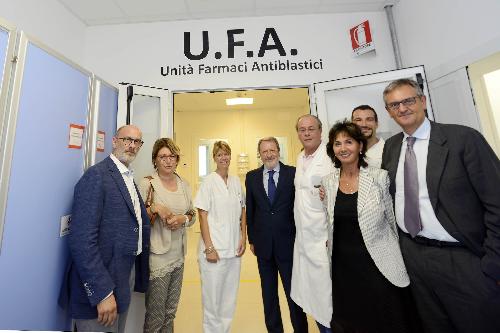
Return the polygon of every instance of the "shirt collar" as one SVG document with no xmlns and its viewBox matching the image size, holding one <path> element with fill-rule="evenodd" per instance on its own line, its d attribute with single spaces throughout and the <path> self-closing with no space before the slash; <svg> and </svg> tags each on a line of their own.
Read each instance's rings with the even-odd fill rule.
<svg viewBox="0 0 500 333">
<path fill-rule="evenodd" d="M 279 173 L 280 167 L 280 163 L 278 162 L 277 166 L 274 168 L 272 169 L 277 173 Z M 264 171 L 263 169 L 264 174 L 265 174 L 269 172 L 269 170 L 264 164 Z"/>
<path fill-rule="evenodd" d="M 129 176 L 133 176 L 133 170 L 132 170 L 128 168 L 112 154 L 110 154 L 110 157 L 113 161 L 117 167 L 120 173 Z"/>
<path fill-rule="evenodd" d="M 411 136 L 416 138 L 417 139 L 422 140 L 426 140 L 430 138 L 430 134 L 431 128 L 430 121 L 426 118 L 425 117 L 423 122 L 412 135 L 409 135 L 405 132 L 403 132 L 404 136 L 402 141 L 405 141 L 407 137 Z"/>
<path fill-rule="evenodd" d="M 306 155 L 305 151 L 304 150 L 303 158 L 306 159 L 310 159 L 314 158 L 322 146 L 322 141 L 319 146 L 317 148 L 312 154 Z"/>
</svg>

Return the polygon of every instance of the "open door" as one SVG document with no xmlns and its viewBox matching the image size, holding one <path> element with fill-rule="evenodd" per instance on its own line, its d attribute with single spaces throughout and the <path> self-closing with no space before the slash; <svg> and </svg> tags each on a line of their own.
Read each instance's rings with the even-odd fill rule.
<svg viewBox="0 0 500 333">
<path fill-rule="evenodd" d="M 158 138 L 165 137 L 172 137 L 173 130 L 172 123 L 172 113 L 168 111 L 169 105 L 169 91 L 165 89 L 129 84 L 119 86 L 119 98 L 117 124 L 117 128 L 126 124 L 133 124 L 139 127 L 143 134 L 143 139 L 144 143 L 139 154 L 132 164 L 135 174 L 136 182 L 145 176 L 150 174 L 153 170 L 151 159 L 151 154 L 154 143 Z"/>
<path fill-rule="evenodd" d="M 153 172 L 153 168 L 151 158 L 152 149 L 155 141 L 159 138 L 164 137 L 172 137 L 173 131 L 172 112 L 169 112 L 169 91 L 165 89 L 149 87 L 131 84 L 123 84 L 119 86 L 117 128 L 127 124 L 132 124 L 138 126 L 142 131 L 144 143 L 136 159 L 132 162 L 131 167 L 134 171 L 134 177 L 137 184 L 145 176 L 149 175 Z M 133 293 L 129 309 L 129 313 L 125 330 L 126 333 L 141 332 L 143 328 L 145 312 L 145 299 L 144 294 L 138 293 Z"/>
<path fill-rule="evenodd" d="M 105 159 L 112 152 L 112 141 L 111 139 L 115 132 L 117 127 L 118 97 L 118 89 L 111 84 L 94 75 L 92 82 L 91 115 L 88 126 L 89 137 L 87 151 L 87 166 L 93 165 Z"/>
<path fill-rule="evenodd" d="M 426 78 L 423 65 L 409 68 L 359 76 L 312 84 L 314 85 L 311 87 L 313 98 L 310 99 L 316 104 L 311 106 L 312 112 L 316 111 L 316 114 L 322 122 L 325 129 L 323 132 L 323 139 L 327 141 L 328 130 L 335 122 L 346 118 L 350 119 L 352 110 L 357 106 L 367 104 L 373 107 L 377 112 L 379 123 L 379 127 L 377 131 L 377 135 L 385 139 L 401 131 L 398 125 L 391 119 L 386 111 L 382 96 L 383 90 L 391 81 L 402 78 L 411 78 L 417 81 L 421 86 L 424 93 L 427 97 L 427 113 L 429 119 L 434 120 L 434 117 L 429 96 Z"/>
</svg>

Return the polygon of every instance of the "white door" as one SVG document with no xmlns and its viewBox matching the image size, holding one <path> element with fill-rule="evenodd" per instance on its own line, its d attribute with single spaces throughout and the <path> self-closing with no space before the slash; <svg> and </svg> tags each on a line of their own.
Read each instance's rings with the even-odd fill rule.
<svg viewBox="0 0 500 333">
<path fill-rule="evenodd" d="M 154 170 L 152 165 L 151 156 L 152 150 L 154 143 L 158 138 L 165 137 L 172 137 L 173 129 L 172 116 L 172 112 L 169 112 L 169 90 L 133 85 L 120 85 L 119 90 L 119 97 L 117 123 L 118 128 L 128 123 L 138 126 L 142 131 L 144 143 L 137 157 L 131 165 L 136 183 L 143 177 L 151 174 Z M 129 333 L 142 332 L 143 328 L 145 312 L 145 299 L 144 294 L 133 292 L 129 309 L 125 333 Z M 132 86 L 131 101 L 128 103 L 127 87 Z M 127 112 L 129 115 L 127 122 Z"/>
<path fill-rule="evenodd" d="M 379 121 L 379 126 L 377 131 L 377 135 L 385 139 L 401 131 L 398 125 L 391 119 L 386 111 L 382 96 L 383 90 L 391 81 L 402 78 L 411 78 L 422 84 L 423 91 L 427 98 L 427 111 L 429 119 L 434 120 L 434 115 L 432 111 L 425 74 L 423 66 L 409 68 L 359 76 L 324 82 L 316 83 L 311 87 L 313 104 L 311 108 L 313 115 L 316 110 L 316 114 L 323 123 L 323 139 L 327 140 L 329 130 L 334 123 L 345 118 L 350 119 L 352 110 L 359 105 L 369 105 L 375 109 L 377 113 Z"/>
<path fill-rule="evenodd" d="M 172 114 L 169 110 L 169 91 L 164 89 L 132 85 L 125 86 L 121 85 L 119 88 L 119 101 L 118 108 L 117 127 L 127 124 L 127 112 L 129 112 L 129 123 L 138 126 L 142 131 L 144 143 L 137 158 L 131 165 L 134 171 L 136 181 L 138 181 L 143 177 L 150 174 L 153 170 L 151 159 L 151 154 L 154 143 L 158 138 L 165 137 L 171 137 L 173 132 Z M 131 101 L 128 103 L 127 98 L 128 96 L 127 91 L 128 87 L 132 87 Z"/>
<path fill-rule="evenodd" d="M 466 68 L 460 68 L 428 83 L 433 105 L 435 109 L 435 120 L 442 123 L 463 125 L 471 127 L 481 132 L 479 119 L 479 115 L 475 107 L 468 75 Z"/>
</svg>

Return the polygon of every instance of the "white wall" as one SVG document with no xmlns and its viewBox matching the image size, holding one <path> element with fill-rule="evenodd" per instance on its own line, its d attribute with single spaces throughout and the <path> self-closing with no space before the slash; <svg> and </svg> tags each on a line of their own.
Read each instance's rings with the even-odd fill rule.
<svg viewBox="0 0 500 333">
<path fill-rule="evenodd" d="M 500 0 L 483 0 L 479 1 L 461 0 L 418 0 L 400 0 L 394 7 L 395 22 L 404 66 L 425 65 L 427 77 L 431 81 L 465 66 L 494 53 L 500 51 L 500 30 L 498 26 L 498 18 L 500 11 Z"/>
<path fill-rule="evenodd" d="M 68 11 L 60 3 L 55 0 L 0 0 L 0 18 L 4 19 L 15 25 L 18 30 L 22 30 L 34 37 L 71 60 L 80 64 L 83 62 L 83 58 L 86 26 Z"/>
<path fill-rule="evenodd" d="M 88 27 L 87 31 L 86 52 L 84 65 L 107 80 L 116 83 L 121 81 L 144 84 L 176 90 L 269 86 L 306 85 L 315 82 L 335 79 L 350 76 L 394 69 L 393 53 L 386 18 L 384 12 L 371 12 L 367 13 L 356 13 L 246 18 L 168 22 Z M 246 61 L 249 66 L 253 61 L 266 62 L 278 59 L 295 61 L 321 58 L 323 62 L 323 70 L 304 71 L 255 72 L 215 74 L 196 74 L 198 63 L 217 64 L 242 63 Z M 367 19 L 370 21 L 377 53 L 372 52 L 356 58 L 351 57 L 349 29 Z M 287 57 L 280 57 L 275 50 L 267 52 L 264 58 L 246 58 L 246 50 L 253 50 L 256 55 L 266 27 L 274 27 L 287 53 Z M 183 56 L 184 45 L 183 36 L 184 31 L 191 31 L 193 53 L 201 52 L 201 34 L 203 30 L 209 31 L 210 47 L 209 55 L 204 60 L 192 61 Z M 236 40 L 244 40 L 245 47 L 235 47 L 235 59 L 227 59 L 227 29 L 245 29 L 245 34 L 236 36 Z M 161 76 L 160 66 L 190 64 L 195 67 L 195 74 L 184 76 Z M 220 51 L 224 54 L 222 59 L 214 60 L 214 51 Z M 291 47 L 298 49 L 298 56 L 289 55 Z"/>
</svg>

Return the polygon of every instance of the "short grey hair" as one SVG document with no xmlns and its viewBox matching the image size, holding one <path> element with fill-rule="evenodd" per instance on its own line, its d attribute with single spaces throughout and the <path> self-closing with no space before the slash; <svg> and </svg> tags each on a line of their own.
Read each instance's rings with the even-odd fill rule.
<svg viewBox="0 0 500 333">
<path fill-rule="evenodd" d="M 404 79 L 400 79 L 393 81 L 384 89 L 383 94 L 384 103 L 386 103 L 386 96 L 390 93 L 394 91 L 394 90 L 403 86 L 409 86 L 415 89 L 417 96 L 424 96 L 422 89 L 418 83 L 414 80 L 413 79 L 403 78 Z"/>
</svg>

